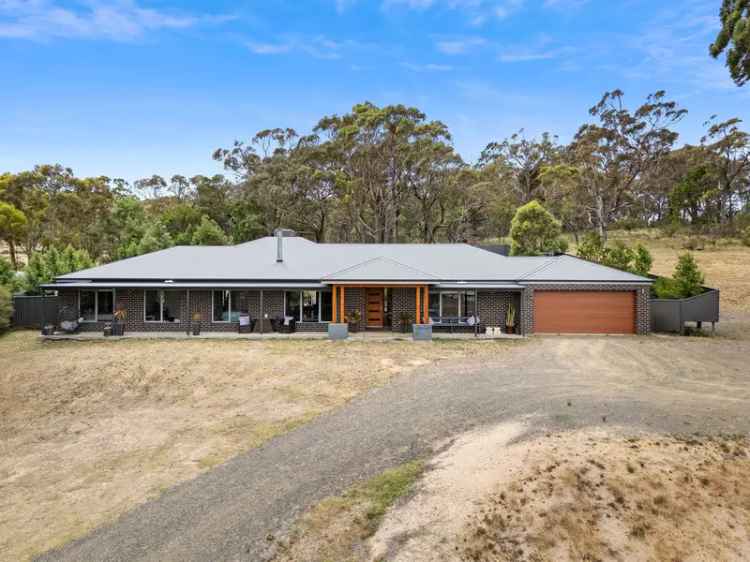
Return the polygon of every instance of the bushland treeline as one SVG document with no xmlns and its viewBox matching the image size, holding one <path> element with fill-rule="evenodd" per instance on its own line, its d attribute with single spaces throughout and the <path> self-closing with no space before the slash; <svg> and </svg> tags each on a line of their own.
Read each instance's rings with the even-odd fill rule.
<svg viewBox="0 0 750 562">
<path fill-rule="evenodd" d="M 417 108 L 398 105 L 379 107 L 371 103 L 356 104 L 348 114 L 324 116 L 312 131 L 300 132 L 287 128 L 263 130 L 250 139 L 216 150 L 212 157 L 223 164 L 226 175 L 163 178 L 156 175 L 130 183 L 104 176 L 82 178 L 60 165 L 39 165 L 32 170 L 0 175 L 0 238 L 6 242 L 13 268 L 20 267 L 19 252 L 26 256 L 55 247 L 85 251 L 94 261 L 105 262 L 180 244 L 222 244 L 248 241 L 284 225 L 320 242 L 428 242 L 496 239 L 507 235 L 516 208 L 535 199 L 541 203 L 574 235 L 594 230 L 605 240 L 609 229 L 625 227 L 688 224 L 700 229 L 732 235 L 750 225 L 750 138 L 740 119 L 710 119 L 698 145 L 681 145 L 675 128 L 688 112 L 659 90 L 637 106 L 629 109 L 620 90 L 605 93 L 568 145 L 549 132 L 532 139 L 520 131 L 487 144 L 476 163 L 466 163 L 453 147 L 450 131 L 444 123 L 430 119 Z"/>
</svg>

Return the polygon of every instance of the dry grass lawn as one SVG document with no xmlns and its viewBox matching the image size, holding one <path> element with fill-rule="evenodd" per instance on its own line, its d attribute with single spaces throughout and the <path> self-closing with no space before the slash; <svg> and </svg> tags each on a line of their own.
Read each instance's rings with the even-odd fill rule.
<svg viewBox="0 0 750 562">
<path fill-rule="evenodd" d="M 669 276 L 673 274 L 679 255 L 688 251 L 693 253 L 699 265 L 706 275 L 706 285 L 721 289 L 721 305 L 723 310 L 750 312 L 750 247 L 744 246 L 733 240 L 702 238 L 698 237 L 688 238 L 683 236 L 665 237 L 656 229 L 630 231 L 617 231 L 610 234 L 610 240 L 621 240 L 630 244 L 641 243 L 651 251 L 654 259 L 652 270 L 654 274 Z M 685 249 L 691 242 L 701 249 L 691 250 Z"/>
<path fill-rule="evenodd" d="M 182 481 L 340 405 L 355 396 L 394 377 L 437 362 L 457 360 L 479 353 L 496 353 L 501 343 L 492 342 L 479 346 L 459 341 L 423 346 L 405 342 L 332 343 L 327 341 L 290 341 L 256 342 L 200 340 L 192 341 L 40 342 L 35 332 L 13 332 L 0 339 L 0 559 L 18 561 L 76 538 Z"/>
</svg>

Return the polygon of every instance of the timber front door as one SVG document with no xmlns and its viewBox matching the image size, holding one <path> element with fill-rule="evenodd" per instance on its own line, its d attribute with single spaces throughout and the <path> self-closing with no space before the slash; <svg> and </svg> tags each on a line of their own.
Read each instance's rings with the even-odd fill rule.
<svg viewBox="0 0 750 562">
<path fill-rule="evenodd" d="M 376 289 L 367 289 L 366 302 L 366 320 L 368 328 L 383 328 L 384 310 L 384 291 L 381 287 Z"/>
</svg>

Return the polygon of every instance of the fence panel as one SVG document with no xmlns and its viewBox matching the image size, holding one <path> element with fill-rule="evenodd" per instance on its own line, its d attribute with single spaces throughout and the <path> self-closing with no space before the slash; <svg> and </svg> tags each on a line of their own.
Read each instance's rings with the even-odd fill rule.
<svg viewBox="0 0 750 562">
<path fill-rule="evenodd" d="M 13 296 L 13 318 L 12 322 L 14 327 L 30 327 L 41 328 L 43 323 L 57 323 L 59 308 L 59 297 L 55 296 Z"/>
</svg>

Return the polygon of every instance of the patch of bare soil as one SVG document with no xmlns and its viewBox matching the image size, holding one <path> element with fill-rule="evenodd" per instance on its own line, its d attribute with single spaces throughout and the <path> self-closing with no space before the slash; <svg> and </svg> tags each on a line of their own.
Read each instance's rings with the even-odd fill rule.
<svg viewBox="0 0 750 562">
<path fill-rule="evenodd" d="M 197 341 L 41 342 L 32 332 L 14 332 L 0 339 L 0 560 L 23 560 L 80 536 L 171 487 L 347 401 L 370 388 L 420 368 L 485 353 L 500 354 L 503 344 L 477 346 L 463 342 L 418 347 L 408 342 L 372 342 L 337 344 L 326 341 L 283 341 L 253 342 L 201 340 Z"/>
<path fill-rule="evenodd" d="M 528 450 L 525 471 L 487 498 L 473 516 L 459 540 L 459 559 L 471 561 L 558 561 L 577 560 L 742 561 L 750 558 L 750 459 L 747 438 L 693 439 L 649 436 L 629 439 L 581 434 L 559 436 L 534 442 Z"/>
<path fill-rule="evenodd" d="M 369 560 L 485 562 L 516 561 L 676 561 L 750 560 L 750 443 L 743 437 L 689 439 L 646 435 L 626 438 L 615 431 L 600 430 L 554 434 L 506 445 L 508 438 L 520 428 L 507 425 L 466 435 L 436 459 L 413 499 L 389 513 L 370 544 Z"/>
</svg>

